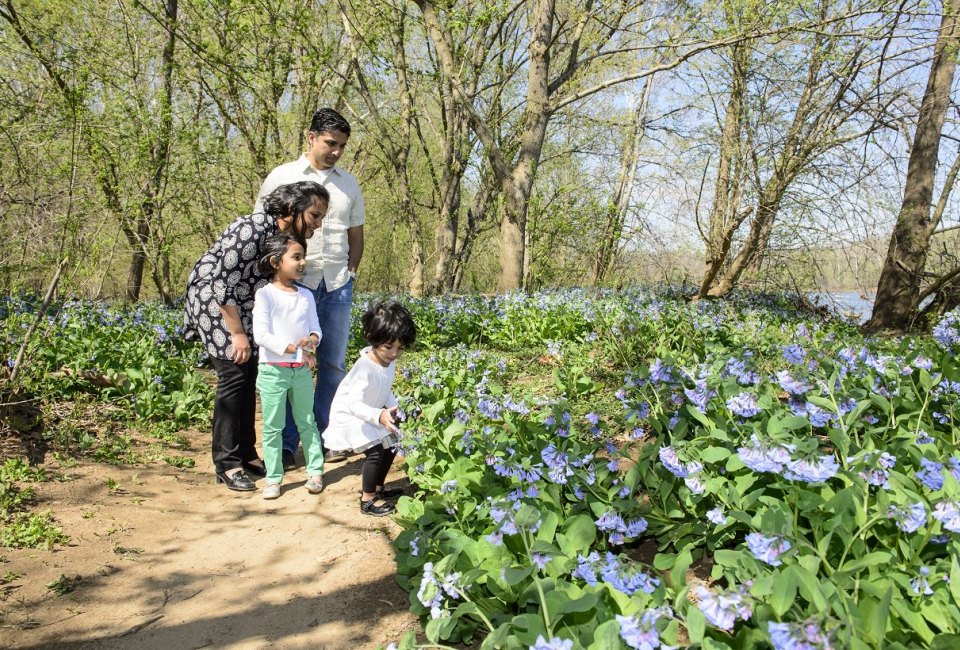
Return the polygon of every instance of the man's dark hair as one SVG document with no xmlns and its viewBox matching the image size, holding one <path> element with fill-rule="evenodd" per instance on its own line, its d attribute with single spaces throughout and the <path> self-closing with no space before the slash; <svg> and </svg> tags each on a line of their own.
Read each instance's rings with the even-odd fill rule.
<svg viewBox="0 0 960 650">
<path fill-rule="evenodd" d="M 264 242 L 261 252 L 261 256 L 258 262 L 258 267 L 264 277 L 271 277 L 275 274 L 281 259 L 286 252 L 291 243 L 299 243 L 306 250 L 306 243 L 303 237 L 292 232 L 279 232 L 267 238 Z"/>
<path fill-rule="evenodd" d="M 388 300 L 374 305 L 366 311 L 361 320 L 364 339 L 373 347 L 398 341 L 405 347 L 412 345 L 416 338 L 416 326 L 412 316 L 406 308 L 395 300 Z"/>
<path fill-rule="evenodd" d="M 321 108 L 314 113 L 309 130 L 314 133 L 318 134 L 337 131 L 341 132 L 349 136 L 351 132 L 351 128 L 349 123 L 342 115 L 332 108 Z"/>
</svg>

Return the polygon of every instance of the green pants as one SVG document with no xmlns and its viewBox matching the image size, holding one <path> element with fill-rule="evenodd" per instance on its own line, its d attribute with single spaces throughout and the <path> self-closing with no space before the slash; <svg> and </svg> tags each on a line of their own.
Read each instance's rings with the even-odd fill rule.
<svg viewBox="0 0 960 650">
<path fill-rule="evenodd" d="M 261 400 L 263 426 L 262 439 L 264 462 L 267 473 L 266 482 L 281 484 L 283 476 L 282 451 L 282 431 L 286 420 L 285 405 L 289 399 L 295 424 L 300 433 L 308 476 L 318 476 L 323 474 L 324 459 L 321 441 L 313 410 L 314 392 L 312 373 L 307 366 L 293 368 L 260 363 L 256 384 Z"/>
</svg>

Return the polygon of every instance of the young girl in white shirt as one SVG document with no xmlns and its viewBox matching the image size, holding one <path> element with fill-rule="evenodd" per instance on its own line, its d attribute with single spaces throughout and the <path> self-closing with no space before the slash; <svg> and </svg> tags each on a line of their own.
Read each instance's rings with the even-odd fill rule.
<svg viewBox="0 0 960 650">
<path fill-rule="evenodd" d="M 384 490 L 384 482 L 395 456 L 396 433 L 397 399 L 391 390 L 395 375 L 395 362 L 416 339 L 416 327 L 410 312 L 397 302 L 392 300 L 377 304 L 367 310 L 362 319 L 363 336 L 370 345 L 361 351 L 359 358 L 339 385 L 331 406 L 329 427 L 324 431 L 324 442 L 327 448 L 336 451 L 364 452 L 366 456 L 362 469 L 362 494 L 359 508 L 364 515 L 385 516 L 396 508 L 385 499 L 403 494 L 401 489 Z"/>
<path fill-rule="evenodd" d="M 272 277 L 270 283 L 257 290 L 253 311 L 253 337 L 259 348 L 259 364 L 256 386 L 260 395 L 263 426 L 263 454 L 267 475 L 262 495 L 265 500 L 279 497 L 283 475 L 282 452 L 282 432 L 285 422 L 285 406 L 289 399 L 295 423 L 301 435 L 308 477 L 305 487 L 312 494 L 320 493 L 324 488 L 322 479 L 324 456 L 313 409 L 314 391 L 312 370 L 315 365 L 314 351 L 321 338 L 315 300 L 310 291 L 293 283 L 303 277 L 305 266 L 305 242 L 300 236 L 282 232 L 266 239 L 259 265 L 262 274 Z"/>
</svg>

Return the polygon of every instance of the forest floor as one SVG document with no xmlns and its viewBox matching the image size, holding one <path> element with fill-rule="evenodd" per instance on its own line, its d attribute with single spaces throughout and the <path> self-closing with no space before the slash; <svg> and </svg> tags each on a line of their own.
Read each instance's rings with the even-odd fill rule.
<svg viewBox="0 0 960 650">
<path fill-rule="evenodd" d="M 281 498 L 265 502 L 258 492 L 237 493 L 215 484 L 207 431 L 183 431 L 196 467 L 181 470 L 163 463 L 147 465 L 112 465 L 83 460 L 59 464 L 48 454 L 42 465 L 55 480 L 32 485 L 39 501 L 32 511 L 50 510 L 71 541 L 52 550 L 0 549 L 0 646 L 7 648 L 291 648 L 334 649 L 373 648 L 399 640 L 407 629 L 419 629 L 418 619 L 410 613 L 408 596 L 396 583 L 392 541 L 401 530 L 391 519 L 362 516 L 357 505 L 361 456 L 326 467 L 324 493 L 312 496 L 303 487 L 306 476 L 303 467 L 287 473 Z M 406 479 L 395 468 L 387 484 L 408 486 Z"/>
</svg>

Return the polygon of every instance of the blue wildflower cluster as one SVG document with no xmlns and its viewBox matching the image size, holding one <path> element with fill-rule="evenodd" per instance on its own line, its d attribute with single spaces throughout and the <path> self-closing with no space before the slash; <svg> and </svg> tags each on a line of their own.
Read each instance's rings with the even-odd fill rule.
<svg viewBox="0 0 960 650">
<path fill-rule="evenodd" d="M 660 584 L 660 579 L 647 574 L 642 566 L 624 557 L 607 552 L 602 557 L 598 552 L 594 551 L 585 557 L 580 554 L 577 559 L 577 566 L 571 574 L 574 577 L 582 580 L 591 586 L 597 586 L 602 581 L 617 590 L 628 595 L 640 592 L 652 594 Z"/>
<path fill-rule="evenodd" d="M 669 605 L 647 609 L 638 616 L 630 616 L 616 615 L 616 620 L 619 626 L 620 637 L 627 646 L 635 650 L 655 650 L 662 647 L 660 638 L 657 628 L 657 624 L 660 620 L 669 618 L 673 616 L 673 612 Z"/>
<path fill-rule="evenodd" d="M 824 629 L 822 623 L 816 619 L 809 619 L 805 621 L 795 623 L 770 621 L 767 625 L 767 631 L 770 637 L 771 644 L 775 650 L 833 650 L 834 646 L 831 632 Z"/>
<path fill-rule="evenodd" d="M 748 591 L 750 584 L 744 584 L 735 589 L 715 591 L 699 584 L 690 591 L 696 599 L 696 604 L 711 625 L 726 631 L 732 630 L 738 619 L 745 621 L 751 619 L 753 603 Z"/>
</svg>

